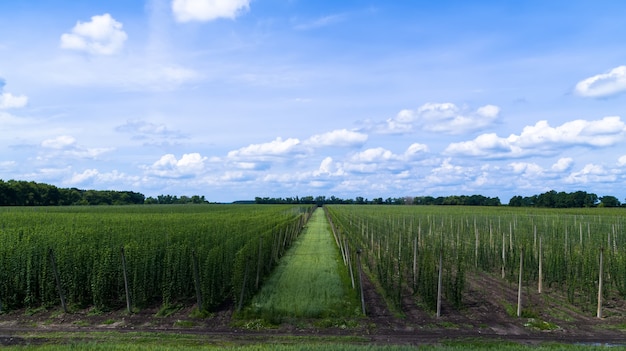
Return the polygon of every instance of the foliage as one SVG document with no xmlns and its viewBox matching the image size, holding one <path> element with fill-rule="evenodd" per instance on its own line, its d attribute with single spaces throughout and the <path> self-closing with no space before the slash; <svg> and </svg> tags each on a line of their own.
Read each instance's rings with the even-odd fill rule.
<svg viewBox="0 0 626 351">
<path fill-rule="evenodd" d="M 195 302 L 200 292 L 203 309 L 208 310 L 224 303 L 249 299 L 258 288 L 249 276 L 255 273 L 262 278 L 267 276 L 307 220 L 311 206 L 200 205 L 196 206 L 151 206 L 59 207 L 0 208 L 0 235 L 3 243 L 0 248 L 0 299 L 3 309 L 34 308 L 58 304 L 59 296 L 49 253 L 54 253 L 62 290 L 69 305 L 94 307 L 100 310 L 123 308 L 126 298 L 122 259 L 122 247 L 127 265 L 130 297 L 134 308 L 162 304 L 166 309 L 179 303 Z M 260 251 L 258 243 L 261 239 L 267 244 Z M 193 277 L 197 268 L 198 282 Z"/>
<path fill-rule="evenodd" d="M 71 205 L 113 205 L 140 204 L 144 203 L 144 195 L 140 193 L 130 191 L 94 190 L 82 190 L 74 188 L 58 188 L 55 186 L 41 183 L 22 181 L 10 180 L 6 182 L 0 179 L 0 206 L 48 206 Z"/>
<path fill-rule="evenodd" d="M 401 307 L 403 296 L 413 295 L 426 306 L 434 310 L 436 305 L 440 253 L 442 258 L 442 278 L 443 298 L 462 309 L 467 272 L 477 271 L 500 275 L 512 282 L 517 282 L 521 254 L 523 263 L 523 284 L 538 287 L 540 257 L 542 261 L 543 286 L 561 290 L 571 303 L 590 313 L 596 307 L 600 249 L 604 248 L 604 277 L 603 294 L 606 299 L 626 296 L 626 235 L 626 217 L 621 211 L 601 208 L 557 210 L 497 207 L 456 207 L 452 208 L 412 206 L 397 207 L 332 205 L 326 207 L 335 230 L 352 249 L 362 249 L 363 263 L 397 307 Z"/>
<path fill-rule="evenodd" d="M 297 318 L 350 317 L 355 316 L 355 310 L 359 310 L 359 304 L 355 290 L 351 288 L 347 270 L 342 263 L 322 210 L 317 210 L 313 214 L 307 225 L 305 230 L 294 245 L 281 261 L 262 289 L 253 299 L 249 307 L 245 312 L 246 317 L 259 317 L 278 325 L 282 318 Z M 342 275 L 346 278 L 342 281 Z"/>
<path fill-rule="evenodd" d="M 515 196 L 509 201 L 509 206 L 516 207 L 529 207 L 552 208 L 574 208 L 593 207 L 598 206 L 598 202 L 602 207 L 620 207 L 621 205 L 620 201 L 615 196 L 607 196 L 599 197 L 593 193 L 588 193 L 584 191 L 578 191 L 570 193 L 562 192 L 557 192 L 553 190 L 547 192 L 529 197 Z"/>
</svg>

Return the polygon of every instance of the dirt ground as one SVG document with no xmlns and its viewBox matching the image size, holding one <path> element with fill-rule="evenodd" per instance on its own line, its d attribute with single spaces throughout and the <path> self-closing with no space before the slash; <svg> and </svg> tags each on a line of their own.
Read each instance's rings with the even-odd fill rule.
<svg viewBox="0 0 626 351">
<path fill-rule="evenodd" d="M 595 307 L 583 312 L 567 303 L 565 298 L 553 290 L 538 294 L 535 289 L 524 289 L 523 303 L 525 311 L 530 311 L 533 318 L 511 316 L 511 308 L 516 312 L 517 296 L 517 287 L 491 275 L 482 273 L 468 278 L 468 285 L 464 300 L 465 308 L 458 310 L 443 302 L 441 315 L 438 319 L 433 313 L 420 308 L 414 297 L 407 293 L 403 302 L 403 314 L 393 313 L 388 309 L 383 299 L 369 280 L 364 283 L 364 291 L 367 313 L 367 317 L 349 321 L 331 321 L 321 327 L 319 321 L 294 321 L 271 327 L 261 326 L 258 321 L 242 321 L 233 318 L 232 306 L 226 306 L 207 318 L 190 318 L 192 306 L 183 308 L 166 317 L 157 317 L 158 308 L 141 310 L 130 315 L 124 311 L 94 314 L 87 309 L 70 313 L 62 313 L 59 308 L 31 313 L 22 310 L 0 315 L 0 345 L 21 344 L 44 340 L 47 332 L 63 332 L 69 335 L 103 331 L 172 333 L 209 336 L 216 340 L 231 342 L 268 342 L 284 336 L 310 338 L 343 338 L 351 342 L 385 344 L 437 344 L 445 341 L 482 340 L 502 340 L 530 344 L 549 342 L 595 344 L 626 344 L 626 301 L 606 301 L 602 320 L 595 317 Z"/>
</svg>

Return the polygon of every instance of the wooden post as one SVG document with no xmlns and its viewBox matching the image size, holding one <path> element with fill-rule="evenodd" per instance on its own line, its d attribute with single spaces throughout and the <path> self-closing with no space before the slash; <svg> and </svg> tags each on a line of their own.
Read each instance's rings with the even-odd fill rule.
<svg viewBox="0 0 626 351">
<path fill-rule="evenodd" d="M 518 291 L 517 312 L 517 317 L 521 317 L 522 309 L 522 285 L 523 265 L 523 247 L 520 251 L 520 256 L 519 277 Z"/>
<path fill-rule="evenodd" d="M 60 279 L 53 250 L 50 247 L 49 252 L 49 254 L 53 271 L 56 283 L 57 288 L 60 298 L 63 310 L 66 313 L 68 313 L 64 295 L 62 288 Z"/>
<path fill-rule="evenodd" d="M 198 310 L 202 310 L 203 299 L 202 298 L 201 285 L 199 273 L 199 266 L 196 253 L 193 249 L 192 254 L 193 273 L 194 275 L 194 282 L 196 293 Z"/>
<path fill-rule="evenodd" d="M 354 273 L 353 271 L 349 244 L 347 238 L 345 241 L 345 245 L 347 256 L 347 263 L 351 280 L 352 288 L 355 289 L 355 284 Z"/>
<path fill-rule="evenodd" d="M 603 254 L 604 248 L 600 248 L 599 273 L 598 290 L 598 295 L 597 314 L 597 318 L 602 318 L 602 304 L 603 276 Z"/>
<path fill-rule="evenodd" d="M 415 292 L 417 288 L 417 257 L 418 241 L 417 236 L 415 239 L 414 237 L 413 254 L 413 288 Z"/>
<path fill-rule="evenodd" d="M 436 316 L 439 318 L 441 315 L 441 307 L 442 285 L 442 255 L 443 249 L 440 249 L 439 261 L 438 274 L 437 298 L 437 309 Z"/>
<path fill-rule="evenodd" d="M 363 288 L 362 269 L 361 264 L 361 255 L 362 251 L 363 250 L 359 249 L 355 252 L 357 252 L 357 264 L 359 280 L 360 294 L 361 302 L 362 312 L 365 317 L 366 314 L 365 301 L 364 297 Z"/>
<path fill-rule="evenodd" d="M 244 278 L 243 280 L 241 293 L 237 311 L 241 311 L 243 307 L 243 302 L 245 291 L 248 275 L 249 270 L 249 266 L 247 260 L 246 262 L 246 266 L 244 274 Z"/>
<path fill-rule="evenodd" d="M 505 251 L 506 247 L 505 240 L 505 234 L 503 231 L 502 238 L 502 262 L 501 273 L 503 280 L 505 277 L 505 270 L 506 260 Z"/>
<path fill-rule="evenodd" d="M 542 292 L 543 271 L 542 258 L 542 237 L 539 237 L 539 249 L 538 258 L 539 262 L 538 273 L 538 293 L 541 294 Z"/>
<path fill-rule="evenodd" d="M 124 281 L 126 298 L 127 310 L 130 315 L 132 312 L 131 298 L 130 296 L 128 278 L 126 262 L 125 253 L 124 247 L 122 245 L 121 250 L 121 254 L 122 266 Z"/>
<path fill-rule="evenodd" d="M 258 253 L 257 272 L 256 276 L 255 289 L 257 289 L 258 291 L 260 280 L 260 274 L 262 263 L 262 253 L 263 241 L 263 237 L 259 237 L 259 249 Z"/>
</svg>

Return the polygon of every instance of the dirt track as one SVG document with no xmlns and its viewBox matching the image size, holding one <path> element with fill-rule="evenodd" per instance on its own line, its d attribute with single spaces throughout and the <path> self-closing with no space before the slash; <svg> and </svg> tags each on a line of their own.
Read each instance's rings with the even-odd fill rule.
<svg viewBox="0 0 626 351">
<path fill-rule="evenodd" d="M 136 332 L 176 333 L 210 342 L 224 341 L 242 343 L 275 341 L 286 336 L 296 336 L 307 340 L 321 338 L 345 338 L 348 342 L 386 344 L 434 344 L 447 340 L 463 340 L 472 339 L 513 341 L 525 344 L 548 342 L 603 344 L 624 344 L 626 337 L 626 304 L 622 301 L 612 301 L 607 312 L 608 317 L 601 320 L 580 312 L 564 303 L 560 303 L 563 299 L 553 292 L 542 294 L 532 293 L 527 289 L 524 303 L 539 314 L 535 318 L 551 323 L 553 330 L 543 331 L 524 325 L 529 323 L 530 319 L 510 317 L 503 304 L 507 302 L 513 304 L 517 301 L 517 287 L 484 273 L 470 278 L 465 300 L 466 308 L 459 312 L 444 303 L 441 318 L 436 318 L 432 313 L 421 310 L 410 295 L 406 296 L 403 304 L 404 316 L 396 316 L 388 310 L 384 301 L 369 281 L 365 286 L 365 293 L 368 317 L 354 321 L 347 321 L 347 327 L 340 321 L 334 321 L 334 326 L 318 328 L 315 320 L 293 323 L 285 323 L 274 328 L 257 328 L 257 321 L 239 321 L 233 323 L 231 308 L 226 308 L 205 319 L 193 319 L 189 317 L 191 307 L 183 309 L 167 317 L 155 317 L 157 310 L 143 310 L 130 316 L 123 312 L 115 312 L 91 316 L 87 310 L 68 314 L 61 313 L 57 310 L 40 312 L 29 316 L 23 310 L 0 316 L 0 345 L 29 343 L 37 339 L 29 339 L 34 335 L 45 339 L 47 332 L 64 332 L 67 339 L 94 337 L 100 332 L 117 331 L 121 333 Z"/>
</svg>

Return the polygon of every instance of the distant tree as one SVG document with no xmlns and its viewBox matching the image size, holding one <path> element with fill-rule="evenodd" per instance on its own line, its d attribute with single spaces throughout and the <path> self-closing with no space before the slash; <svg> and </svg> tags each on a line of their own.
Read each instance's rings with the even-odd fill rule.
<svg viewBox="0 0 626 351">
<path fill-rule="evenodd" d="M 600 197 L 600 206 L 603 207 L 619 207 L 622 205 L 621 204 L 617 197 L 613 196 L 602 196 L 604 197 Z"/>
</svg>

